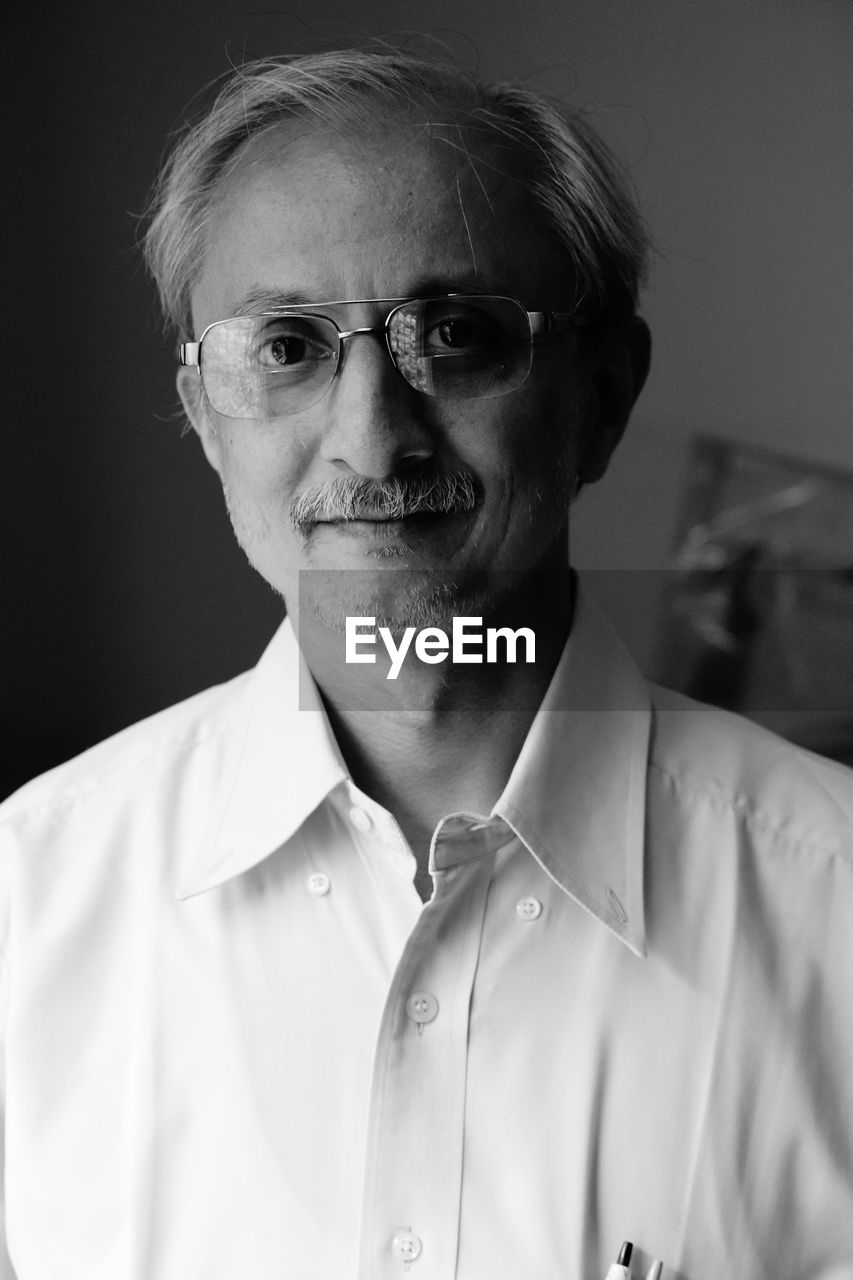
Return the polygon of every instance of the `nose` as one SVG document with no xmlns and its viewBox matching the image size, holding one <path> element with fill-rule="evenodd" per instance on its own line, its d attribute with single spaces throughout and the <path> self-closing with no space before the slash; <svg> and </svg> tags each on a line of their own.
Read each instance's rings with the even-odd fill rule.
<svg viewBox="0 0 853 1280">
<path fill-rule="evenodd" d="M 394 367 L 381 331 L 360 331 L 345 339 L 339 372 L 319 408 L 327 416 L 320 451 L 324 459 L 342 466 L 356 474 L 376 479 L 384 479 L 421 464 L 434 454 L 435 444 L 428 422 L 428 408 L 423 397 L 412 389 Z"/>
</svg>

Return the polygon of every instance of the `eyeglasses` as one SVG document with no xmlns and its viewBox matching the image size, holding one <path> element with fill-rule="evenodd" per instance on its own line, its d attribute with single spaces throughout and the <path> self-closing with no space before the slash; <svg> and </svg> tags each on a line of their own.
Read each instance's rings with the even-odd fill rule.
<svg viewBox="0 0 853 1280">
<path fill-rule="evenodd" d="M 506 394 L 521 386 L 530 372 L 534 339 L 541 335 L 568 330 L 584 322 L 572 312 L 529 312 L 510 297 L 450 294 L 422 299 L 375 299 L 310 304 L 216 321 L 205 329 L 199 340 L 180 345 L 180 364 L 198 367 L 206 396 L 214 409 L 223 416 L 238 419 L 271 419 L 307 410 L 324 395 L 343 366 L 346 341 L 358 335 L 384 335 L 388 352 L 396 369 L 410 386 L 429 396 L 456 399 L 490 398 Z M 368 303 L 390 307 L 381 325 L 342 329 L 331 313 Z"/>
</svg>

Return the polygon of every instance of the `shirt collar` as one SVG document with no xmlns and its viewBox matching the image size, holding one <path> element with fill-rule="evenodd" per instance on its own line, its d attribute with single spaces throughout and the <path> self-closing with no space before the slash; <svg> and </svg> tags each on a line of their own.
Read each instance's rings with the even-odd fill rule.
<svg viewBox="0 0 853 1280">
<path fill-rule="evenodd" d="M 199 854 L 179 883 L 177 895 L 181 900 L 205 891 L 252 867 L 289 839 L 336 785 L 348 776 L 316 687 L 301 654 L 290 620 L 286 617 L 256 666 L 248 675 L 235 715 L 224 758 L 222 773 Z"/>
<path fill-rule="evenodd" d="M 646 953 L 642 885 L 647 755 L 650 726 L 650 702 L 646 685 L 618 638 L 579 584 L 570 638 L 494 814 L 503 819 L 555 883 L 639 955 Z M 244 686 L 201 851 L 178 886 L 181 900 L 210 889 L 254 866 L 292 836 L 310 814 L 348 775 L 316 688 L 300 652 L 290 621 L 286 618 Z"/>
<path fill-rule="evenodd" d="M 649 690 L 627 651 L 580 583 L 570 638 L 508 782 L 495 809 L 556 884 L 605 925 L 637 955 L 645 955 L 643 868 L 647 763 L 651 718 Z"/>
</svg>

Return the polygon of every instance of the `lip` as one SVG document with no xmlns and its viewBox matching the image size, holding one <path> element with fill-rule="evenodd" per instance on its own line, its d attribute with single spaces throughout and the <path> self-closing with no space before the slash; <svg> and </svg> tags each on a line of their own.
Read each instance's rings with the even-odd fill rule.
<svg viewBox="0 0 853 1280">
<path fill-rule="evenodd" d="M 337 519 L 316 522 L 315 530 L 327 530 L 343 536 L 360 537 L 391 538 L 413 532 L 416 527 L 424 528 L 422 524 L 411 517 L 400 519 L 390 519 L 381 517 L 366 516 L 355 519 Z"/>
<path fill-rule="evenodd" d="M 313 526 L 313 537 L 341 545 L 406 549 L 447 547 L 449 541 L 456 543 L 471 516 L 468 512 L 438 513 L 430 512 L 411 514 L 402 518 L 388 518 L 381 515 L 364 514 L 355 519 L 330 518 L 318 520 Z"/>
<path fill-rule="evenodd" d="M 334 518 L 327 520 L 320 520 L 319 523 L 341 526 L 345 526 L 355 524 L 394 524 L 401 523 L 412 517 L 396 518 L 391 518 L 379 515 L 371 515 L 365 514 L 352 519 Z"/>
</svg>

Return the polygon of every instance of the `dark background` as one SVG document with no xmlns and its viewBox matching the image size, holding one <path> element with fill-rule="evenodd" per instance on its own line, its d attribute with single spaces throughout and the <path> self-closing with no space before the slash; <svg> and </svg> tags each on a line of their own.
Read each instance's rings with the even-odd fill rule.
<svg viewBox="0 0 853 1280">
<path fill-rule="evenodd" d="M 853 6 L 846 0 L 560 0 L 434 0 L 428 7 L 411 0 L 253 4 L 131 4 L 20 8 L 5 19 L 6 130 L 4 369 L 0 518 L 4 758 L 0 793 L 111 732 L 254 662 L 280 616 L 280 607 L 234 545 L 214 476 L 176 414 L 174 341 L 162 334 L 154 293 L 137 253 L 138 222 L 167 139 L 194 93 L 246 57 L 428 32 L 466 65 L 495 77 L 520 78 L 595 109 L 594 120 L 633 173 L 659 248 L 646 308 L 657 338 L 655 372 L 611 477 L 585 497 L 574 534 L 577 560 L 595 567 L 637 570 L 636 587 L 612 602 L 642 661 L 654 614 L 642 574 L 665 563 L 678 503 L 683 458 L 693 432 L 711 432 L 846 468 L 853 458 L 853 288 L 851 141 L 853 137 Z"/>
</svg>

